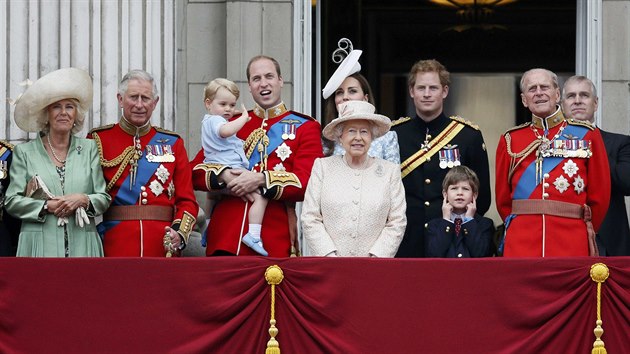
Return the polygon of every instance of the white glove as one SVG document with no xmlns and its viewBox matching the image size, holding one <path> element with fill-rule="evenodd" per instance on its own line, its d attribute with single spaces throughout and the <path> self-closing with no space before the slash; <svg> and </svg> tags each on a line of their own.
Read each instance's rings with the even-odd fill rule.
<svg viewBox="0 0 630 354">
<path fill-rule="evenodd" d="M 80 207 L 76 209 L 75 216 L 75 221 L 77 226 L 82 227 L 87 224 L 90 224 L 90 220 L 84 208 Z"/>
<path fill-rule="evenodd" d="M 58 218 L 58 220 L 57 225 L 60 227 L 65 225 L 68 224 L 69 221 L 68 220 L 66 217 L 62 217 Z"/>
</svg>

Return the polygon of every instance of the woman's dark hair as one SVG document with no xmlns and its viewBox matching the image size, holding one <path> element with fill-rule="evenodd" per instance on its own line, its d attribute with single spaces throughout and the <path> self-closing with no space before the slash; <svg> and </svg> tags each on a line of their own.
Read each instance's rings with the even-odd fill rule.
<svg viewBox="0 0 630 354">
<path fill-rule="evenodd" d="M 324 118 L 322 121 L 322 128 L 329 124 L 330 122 L 338 116 L 337 108 L 335 102 L 335 92 L 325 101 L 324 114 Z M 347 77 L 355 78 L 358 81 L 363 93 L 367 95 L 368 102 L 375 106 L 373 93 L 368 81 L 363 75 L 357 72 Z M 335 142 L 327 139 L 322 136 L 322 142 L 327 156 L 331 156 L 334 151 Z"/>
</svg>

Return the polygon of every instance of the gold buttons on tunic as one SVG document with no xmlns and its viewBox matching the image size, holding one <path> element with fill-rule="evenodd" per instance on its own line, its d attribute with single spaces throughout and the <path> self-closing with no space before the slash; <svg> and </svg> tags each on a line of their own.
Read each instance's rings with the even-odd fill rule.
<svg viewBox="0 0 630 354">
<path fill-rule="evenodd" d="M 430 205 L 429 201 L 425 201 L 425 203 L 424 203 L 426 207 L 429 207 Z"/>
<path fill-rule="evenodd" d="M 427 184 L 427 185 L 431 183 L 431 180 L 429 179 L 425 179 L 425 184 Z"/>
</svg>

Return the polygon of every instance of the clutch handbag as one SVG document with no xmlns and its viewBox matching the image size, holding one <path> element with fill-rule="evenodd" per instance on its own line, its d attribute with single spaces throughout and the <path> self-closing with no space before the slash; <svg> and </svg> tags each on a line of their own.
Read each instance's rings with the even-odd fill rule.
<svg viewBox="0 0 630 354">
<path fill-rule="evenodd" d="M 27 184 L 24 192 L 26 197 L 30 197 L 35 199 L 48 200 L 53 198 L 54 196 L 50 191 L 42 179 L 38 175 L 34 175 Z"/>
</svg>

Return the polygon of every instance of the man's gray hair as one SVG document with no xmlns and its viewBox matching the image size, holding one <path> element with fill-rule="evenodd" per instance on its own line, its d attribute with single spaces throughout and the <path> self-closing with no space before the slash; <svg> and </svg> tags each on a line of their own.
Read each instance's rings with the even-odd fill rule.
<svg viewBox="0 0 630 354">
<path fill-rule="evenodd" d="M 542 68 L 534 68 L 525 72 L 522 76 L 520 82 L 520 87 L 521 93 L 525 93 L 526 88 L 524 87 L 525 85 L 525 77 L 535 71 L 542 71 L 547 73 L 552 79 L 554 86 L 554 87 L 559 89 L 559 83 L 557 75 L 553 72 L 549 70 Z"/>
<path fill-rule="evenodd" d="M 122 79 L 119 85 L 118 89 L 118 93 L 123 97 L 127 91 L 128 87 L 128 81 L 136 79 L 134 80 L 146 81 L 151 83 L 153 88 L 152 97 L 154 99 L 159 96 L 158 88 L 154 79 L 152 75 L 145 71 L 140 69 L 136 69 L 128 72 Z"/>
<path fill-rule="evenodd" d="M 581 75 L 574 75 L 567 79 L 564 84 L 562 93 L 562 97 L 565 98 L 565 90 L 566 86 L 570 83 L 577 82 L 575 83 L 588 82 L 591 87 L 591 91 L 594 97 L 596 98 L 598 97 L 597 92 L 597 90 L 594 84 L 590 79 L 585 76 Z"/>
</svg>

